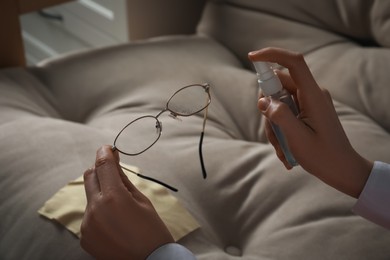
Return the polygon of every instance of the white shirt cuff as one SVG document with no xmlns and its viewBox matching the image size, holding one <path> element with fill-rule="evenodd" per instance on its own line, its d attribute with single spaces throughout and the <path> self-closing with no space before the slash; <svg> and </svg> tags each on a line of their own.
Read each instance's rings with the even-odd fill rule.
<svg viewBox="0 0 390 260">
<path fill-rule="evenodd" d="M 382 162 L 376 161 L 369 177 L 362 192 L 359 197 L 358 201 L 354 206 L 352 210 L 357 214 L 377 224 L 390 229 L 390 165 Z"/>
</svg>

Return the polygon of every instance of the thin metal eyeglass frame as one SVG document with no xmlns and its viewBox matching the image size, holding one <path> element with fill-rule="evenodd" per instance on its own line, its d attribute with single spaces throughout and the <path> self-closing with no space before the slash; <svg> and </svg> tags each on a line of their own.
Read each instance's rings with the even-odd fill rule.
<svg viewBox="0 0 390 260">
<path fill-rule="evenodd" d="M 131 156 L 135 156 L 141 154 L 149 149 L 158 141 L 161 136 L 162 130 L 162 123 L 158 119 L 159 116 L 166 112 L 170 112 L 172 117 L 176 118 L 180 116 L 186 117 L 194 115 L 204 110 L 205 110 L 204 115 L 202 130 L 200 137 L 199 146 L 199 155 L 201 166 L 203 179 L 207 179 L 207 173 L 204 164 L 202 149 L 204 135 L 208 112 L 208 107 L 211 102 L 210 86 L 207 82 L 203 84 L 194 84 L 185 86 L 176 91 L 168 100 L 164 109 L 159 112 L 156 116 L 148 115 L 142 116 L 135 119 L 122 128 L 115 138 L 112 148 L 113 151 L 117 150 L 119 152 L 125 155 Z M 156 121 L 156 129 L 158 129 L 158 135 L 155 141 L 151 143 L 148 147 L 141 151 L 137 153 L 128 153 L 117 148 L 116 143 L 118 138 L 125 129 L 135 122 L 142 119 L 148 117 L 154 118 Z M 169 108 L 169 102 L 174 98 L 176 94 L 183 90 L 195 86 L 203 87 L 207 95 L 205 106 L 198 110 L 189 114 L 180 113 Z M 156 179 L 136 172 L 128 168 L 121 165 L 121 169 L 122 168 L 136 175 L 141 178 L 157 183 L 177 193 L 178 189 L 161 181 Z"/>
</svg>

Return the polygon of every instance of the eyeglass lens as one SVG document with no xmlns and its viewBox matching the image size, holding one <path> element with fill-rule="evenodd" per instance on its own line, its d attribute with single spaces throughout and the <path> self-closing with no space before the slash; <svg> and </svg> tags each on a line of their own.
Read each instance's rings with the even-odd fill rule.
<svg viewBox="0 0 390 260">
<path fill-rule="evenodd" d="M 124 128 L 115 141 L 115 145 L 117 149 L 126 154 L 132 155 L 136 155 L 142 153 L 153 145 L 159 138 L 161 134 L 161 125 L 159 121 L 155 117 L 151 116 L 144 116 L 135 120 L 128 124 L 128 126 Z M 142 135 L 142 138 L 139 137 Z"/>
<path fill-rule="evenodd" d="M 209 97 L 206 91 L 204 86 L 200 85 L 192 85 L 183 88 L 176 92 L 170 99 L 167 104 L 167 109 L 172 112 L 178 115 L 185 116 L 189 116 L 201 111 L 208 105 L 205 101 Z"/>
</svg>

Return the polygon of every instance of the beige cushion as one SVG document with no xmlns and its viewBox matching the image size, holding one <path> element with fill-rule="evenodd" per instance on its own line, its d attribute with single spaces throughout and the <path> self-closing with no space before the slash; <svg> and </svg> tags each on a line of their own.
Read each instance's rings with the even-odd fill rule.
<svg viewBox="0 0 390 260">
<path fill-rule="evenodd" d="M 284 5 L 274 0 L 275 7 L 285 6 L 284 17 L 275 12 L 282 9 L 262 9 L 267 1 L 258 1 L 254 7 L 250 1 L 231 1 L 227 3 L 208 3 L 198 29 L 199 33 L 210 37 L 188 36 L 167 38 L 118 46 L 65 56 L 28 69 L 9 69 L 0 71 L 0 162 L 1 166 L 0 229 L 1 234 L 0 255 L 6 259 L 86 259 L 91 258 L 79 248 L 79 241 L 62 227 L 40 217 L 37 212 L 44 202 L 68 182 L 76 178 L 93 163 L 96 149 L 103 144 L 111 144 L 120 128 L 132 119 L 145 114 L 156 115 L 164 106 L 167 99 L 175 90 L 187 84 L 209 82 L 212 87 L 212 96 L 203 149 L 208 178 L 202 180 L 197 148 L 202 121 L 202 114 L 177 121 L 166 115 L 161 118 L 164 127 L 162 137 L 155 146 L 140 156 L 133 157 L 121 156 L 122 161 L 140 167 L 144 172 L 180 188 L 176 195 L 203 227 L 179 241 L 193 251 L 199 259 L 235 259 L 233 255 L 240 255 L 245 259 L 390 259 L 390 232 L 355 215 L 350 210 L 356 201 L 325 185 L 298 167 L 288 173 L 276 157 L 272 146 L 265 141 L 262 129 L 262 119 L 256 107 L 258 93 L 256 78 L 246 57 L 248 51 L 271 45 L 302 51 L 319 82 L 330 89 L 336 100 L 336 108 L 346 132 L 356 150 L 368 158 L 390 162 L 389 114 L 386 102 L 389 95 L 388 84 L 390 77 L 386 67 L 390 60 L 387 48 L 367 48 L 349 39 L 363 37 L 370 31 L 367 25 L 360 28 L 360 22 L 348 23 L 340 13 L 334 13 L 336 3 L 347 3 L 340 1 L 323 2 L 321 9 L 330 16 L 323 16 L 297 1 Z M 352 5 L 344 9 L 362 13 L 363 5 Z M 288 14 L 305 17 L 306 21 L 293 19 Z M 346 32 L 351 32 L 350 37 L 341 36 Z M 363 17 L 364 25 L 370 19 Z M 330 23 L 323 27 L 324 20 Z"/>
</svg>

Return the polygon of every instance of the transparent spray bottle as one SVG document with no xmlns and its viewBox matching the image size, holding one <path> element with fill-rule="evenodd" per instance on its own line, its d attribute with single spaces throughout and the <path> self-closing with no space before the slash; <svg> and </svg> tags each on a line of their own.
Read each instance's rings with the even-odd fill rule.
<svg viewBox="0 0 390 260">
<path fill-rule="evenodd" d="M 299 112 L 297 107 L 292 97 L 288 91 L 284 89 L 276 73 L 275 73 L 271 64 L 266 62 L 253 62 L 255 68 L 257 72 L 258 82 L 264 96 L 271 97 L 271 99 L 276 99 L 288 105 L 292 112 L 297 116 Z M 293 167 L 299 165 L 295 159 L 290 151 L 285 138 L 279 126 L 271 122 L 272 128 L 279 143 L 286 159 L 289 164 Z"/>
</svg>

